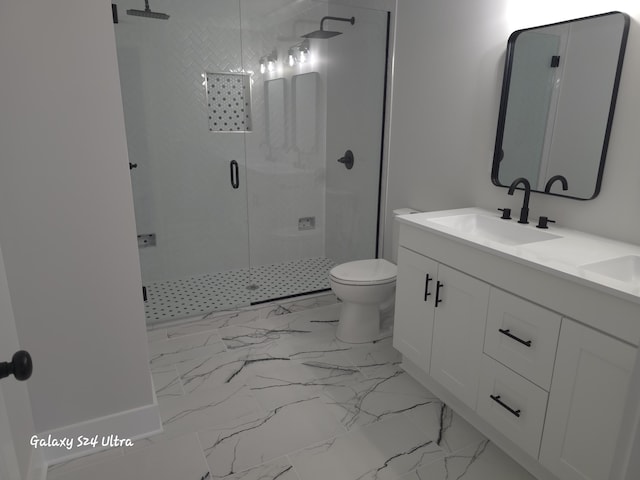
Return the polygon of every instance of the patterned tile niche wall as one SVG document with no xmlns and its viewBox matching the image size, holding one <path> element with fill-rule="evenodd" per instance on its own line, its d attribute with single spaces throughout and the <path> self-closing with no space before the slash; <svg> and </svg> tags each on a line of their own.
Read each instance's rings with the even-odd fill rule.
<svg viewBox="0 0 640 480">
<path fill-rule="evenodd" d="M 246 74 L 220 73 L 206 73 L 207 93 L 207 98 L 209 113 L 209 131 L 221 132 L 242 131 L 248 132 L 252 130 L 251 125 L 250 75 Z"/>
</svg>

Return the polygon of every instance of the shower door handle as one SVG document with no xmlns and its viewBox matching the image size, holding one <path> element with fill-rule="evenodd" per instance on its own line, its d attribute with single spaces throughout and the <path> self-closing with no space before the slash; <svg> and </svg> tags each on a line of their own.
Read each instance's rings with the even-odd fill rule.
<svg viewBox="0 0 640 480">
<path fill-rule="evenodd" d="M 239 172 L 238 163 L 235 159 L 230 162 L 230 176 L 231 184 L 232 188 L 237 189 L 239 186 Z"/>
</svg>

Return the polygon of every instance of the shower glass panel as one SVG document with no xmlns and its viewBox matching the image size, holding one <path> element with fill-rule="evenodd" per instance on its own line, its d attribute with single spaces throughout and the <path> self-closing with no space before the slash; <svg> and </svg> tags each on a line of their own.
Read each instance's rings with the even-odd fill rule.
<svg viewBox="0 0 640 480">
<path fill-rule="evenodd" d="M 239 84 L 236 80 L 244 80 L 240 36 L 240 16 L 237 2 L 200 0 L 154 0 L 154 9 L 171 15 L 167 21 L 121 14 L 115 31 L 130 161 L 138 166 L 131 173 L 138 235 L 155 234 L 155 246 L 140 248 L 141 270 L 147 298 L 145 304 L 148 323 L 190 316 L 250 303 L 247 204 L 245 133 L 231 131 L 232 108 L 247 109 L 237 101 L 250 95 L 226 94 L 227 86 Z M 117 4 L 122 13 L 129 8 L 139 8 L 139 0 L 123 0 Z M 214 131 L 214 108 L 219 117 L 220 131 Z"/>
<path fill-rule="evenodd" d="M 382 149 L 388 13 L 383 11 L 342 6 L 314 0 L 154 0 L 153 9 L 171 15 L 166 21 L 127 15 L 125 10 L 138 8 L 139 0 L 123 0 L 117 4 L 121 14 L 115 27 L 130 161 L 138 166 L 131 170 L 148 323 L 165 322 L 329 289 L 328 272 L 336 263 L 376 257 Z M 355 18 L 355 24 L 327 20 L 327 29 L 343 33 L 326 39 L 300 37 L 318 28 L 324 16 Z M 339 160 L 349 148 L 355 155 L 354 167 L 348 171 Z"/>
<path fill-rule="evenodd" d="M 257 301 L 328 289 L 328 271 L 337 263 L 376 257 L 383 126 L 388 12 L 343 6 L 323 1 L 307 0 L 240 0 L 241 9 L 243 58 L 247 68 L 255 72 L 254 94 L 255 132 L 246 136 L 250 251 L 252 280 L 259 287 Z M 272 87 L 276 81 L 284 82 L 284 118 L 275 122 L 271 114 Z M 324 16 L 355 18 L 355 23 L 327 20 L 325 28 L 343 33 L 326 39 L 301 37 L 318 29 Z M 354 152 L 355 166 L 350 171 L 337 161 L 349 149 Z M 262 73 L 260 65 L 270 58 L 277 59 L 269 70 L 268 60 Z M 284 140 L 274 144 L 272 137 Z M 273 135 L 276 128 L 285 132 Z M 265 95 L 269 111 L 265 113 Z M 264 278 L 275 275 L 276 281 Z"/>
</svg>

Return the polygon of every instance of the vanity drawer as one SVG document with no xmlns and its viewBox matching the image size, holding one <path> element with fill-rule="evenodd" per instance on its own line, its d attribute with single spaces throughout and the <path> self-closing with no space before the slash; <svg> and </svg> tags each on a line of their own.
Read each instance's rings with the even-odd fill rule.
<svg viewBox="0 0 640 480">
<path fill-rule="evenodd" d="M 559 334 L 561 319 L 560 315 L 498 289 L 492 287 L 491 291 L 485 335 L 484 352 L 488 355 L 522 375 L 537 385 L 548 391 L 550 386 Z"/>
<path fill-rule="evenodd" d="M 534 458 L 538 458 L 539 451 L 548 397 L 548 393 L 488 356 L 483 355 L 481 366 L 480 382 L 477 406 L 477 413 L 508 438 Z"/>
</svg>

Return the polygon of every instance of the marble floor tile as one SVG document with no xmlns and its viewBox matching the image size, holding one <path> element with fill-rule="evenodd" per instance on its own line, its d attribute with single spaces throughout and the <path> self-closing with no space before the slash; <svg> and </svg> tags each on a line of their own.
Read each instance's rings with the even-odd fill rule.
<svg viewBox="0 0 640 480">
<path fill-rule="evenodd" d="M 439 400 L 406 373 L 392 365 L 377 368 L 377 375 L 369 378 L 354 376 L 338 385 L 330 385 L 323 388 L 321 397 L 329 406 L 345 427 L 350 430 L 356 427 L 380 421 L 391 416 L 403 413 L 435 403 L 440 404 Z"/>
<path fill-rule="evenodd" d="M 306 480 L 394 480 L 422 466 L 442 458 L 445 454 L 435 443 L 434 439 L 427 437 L 412 425 L 405 416 L 395 416 L 386 420 L 359 428 L 325 442 L 299 451 L 288 456 L 301 479 Z"/>
<path fill-rule="evenodd" d="M 342 385 L 349 385 L 364 377 L 356 368 L 317 362 L 307 362 L 303 363 L 292 362 L 288 364 L 264 363 L 256 364 L 253 375 L 246 382 L 262 407 L 267 410 L 272 410 L 282 405 L 318 395 L 323 389 L 332 386 L 338 388 Z"/>
<path fill-rule="evenodd" d="M 226 480 L 300 480 L 289 461 L 285 458 L 281 458 L 225 477 Z"/>
<path fill-rule="evenodd" d="M 168 338 L 167 333 L 167 329 L 165 328 L 157 328 L 155 329 L 148 329 L 147 332 L 147 340 L 149 343 L 158 341 L 165 340 Z"/>
<path fill-rule="evenodd" d="M 410 410 L 404 413 L 412 422 L 416 426 L 430 436 L 436 435 L 439 446 L 448 452 L 454 452 L 459 450 L 472 444 L 477 444 L 486 438 L 483 435 L 450 408 L 437 399 L 433 402 Z"/>
<path fill-rule="evenodd" d="M 215 329 L 248 323 L 263 318 L 268 318 L 317 308 L 323 306 L 334 304 L 338 301 L 334 294 L 320 296 L 273 303 L 263 305 L 244 307 L 234 310 L 230 310 L 215 312 L 205 315 L 198 319 L 182 325 L 166 328 L 166 336 L 169 338 L 213 330 Z"/>
<path fill-rule="evenodd" d="M 358 344 L 354 344 L 343 342 L 336 338 L 337 320 L 331 328 L 324 328 L 314 332 L 312 335 L 302 335 L 289 339 L 284 343 L 292 360 L 320 359 L 326 355 L 330 355 L 333 353 L 340 353 L 345 354 L 360 349 L 373 348 L 387 346 L 392 347 L 392 340 L 391 336 L 383 336 L 379 339 L 373 342 Z M 354 365 L 353 360 L 348 360 L 349 364 Z"/>
<path fill-rule="evenodd" d="M 102 462 L 68 472 L 60 479 L 69 480 L 104 480 L 125 479 L 148 480 L 199 480 L 211 478 L 197 434 L 191 434 L 116 457 L 106 459 Z"/>
<path fill-rule="evenodd" d="M 185 394 L 178 371 L 175 365 L 169 365 L 164 367 L 157 367 L 152 373 L 153 383 L 157 398 L 179 397 Z"/>
<path fill-rule="evenodd" d="M 347 355 L 353 365 L 357 367 L 364 375 L 369 377 L 376 376 L 376 372 L 381 368 L 388 368 L 389 364 L 398 368 L 402 360 L 401 354 L 393 347 L 391 342 L 386 341 L 355 348 L 349 350 Z"/>
<path fill-rule="evenodd" d="M 251 419 L 259 417 L 262 413 L 260 408 L 249 388 L 241 384 L 230 384 L 202 391 L 176 398 L 159 399 L 159 408 L 164 430 L 162 437 L 167 438 L 188 432 L 196 432 L 226 424 L 231 421 L 243 418 Z"/>
<path fill-rule="evenodd" d="M 532 476 L 494 445 L 487 440 L 482 440 L 458 452 L 449 454 L 429 464 L 402 478 L 402 480 L 522 480 L 536 480 Z"/>
<path fill-rule="evenodd" d="M 135 446 L 96 454 L 50 468 L 49 480 L 63 480 L 131 478 L 137 480 L 202 479 L 249 480 L 447 480 L 459 478 L 469 480 L 532 480 L 517 465 L 400 368 L 400 357 L 391 344 L 392 315 L 385 314 L 381 340 L 364 344 L 348 344 L 335 338 L 340 306 L 333 294 L 215 313 L 188 324 L 169 326 L 149 332 L 151 370 L 165 432 L 135 442 Z"/>
<path fill-rule="evenodd" d="M 334 336 L 335 321 L 338 315 L 339 305 L 329 305 L 304 312 L 298 312 L 280 316 L 259 319 L 252 322 L 219 329 L 219 335 L 229 350 L 252 347 L 269 345 L 275 342 L 281 342 L 308 337 L 313 337 L 322 331 Z"/>
<path fill-rule="evenodd" d="M 227 350 L 217 333 L 210 332 L 205 334 L 196 334 L 173 339 L 164 340 L 150 343 L 149 345 L 150 365 L 152 370 L 172 364 L 176 364 L 196 358 L 210 356 Z"/>
<path fill-rule="evenodd" d="M 263 363 L 273 363 L 279 366 L 290 363 L 290 358 L 286 355 L 275 356 L 270 353 L 261 353 L 260 348 L 250 348 L 226 352 L 209 357 L 201 358 L 181 363 L 178 368 L 186 392 L 190 393 L 198 390 L 231 383 L 246 383 L 248 379 L 255 375 L 255 368 Z"/>
<path fill-rule="evenodd" d="M 213 478 L 224 478 L 264 463 L 290 452 L 331 438 L 345 432 L 341 425 L 316 397 L 282 405 L 257 419 L 249 421 L 239 420 L 220 427 L 199 433 L 204 450 Z"/>
</svg>

